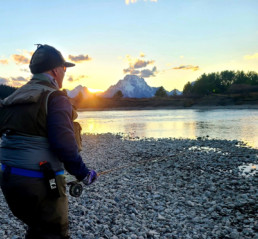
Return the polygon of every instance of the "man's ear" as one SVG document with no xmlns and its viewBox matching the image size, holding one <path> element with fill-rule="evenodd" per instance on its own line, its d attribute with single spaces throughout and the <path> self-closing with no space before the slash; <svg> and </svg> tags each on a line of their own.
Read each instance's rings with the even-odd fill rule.
<svg viewBox="0 0 258 239">
<path fill-rule="evenodd" d="M 55 68 L 51 70 L 52 73 L 54 77 L 57 75 L 57 68 Z"/>
</svg>

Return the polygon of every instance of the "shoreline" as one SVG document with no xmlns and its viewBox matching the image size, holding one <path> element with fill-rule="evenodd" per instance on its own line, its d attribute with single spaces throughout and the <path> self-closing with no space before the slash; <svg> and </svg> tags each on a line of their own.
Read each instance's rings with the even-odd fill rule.
<svg viewBox="0 0 258 239">
<path fill-rule="evenodd" d="M 130 238 L 134 239 L 159 238 L 163 239 L 174 238 L 200 238 L 215 239 L 219 238 L 250 239 L 258 236 L 258 228 L 256 220 L 256 201 L 258 176 L 257 169 L 252 168 L 252 173 L 247 173 L 240 169 L 241 166 L 258 165 L 258 150 L 247 147 L 235 140 L 199 139 L 162 139 L 154 140 L 150 138 L 135 140 L 130 140 L 119 135 L 108 133 L 106 134 L 86 134 L 82 135 L 83 150 L 81 154 L 84 161 L 88 167 L 94 169 L 98 172 L 113 169 L 110 173 L 99 177 L 96 183 L 88 187 L 84 187 L 81 197 L 75 198 L 68 195 L 69 203 L 69 215 L 71 239 L 89 239 L 100 238 L 123 239 Z M 4 239 L 22 237 L 25 231 L 22 223 L 14 218 L 7 206 L 0 190 L 0 237 Z M 155 159 L 148 162 L 143 162 L 149 159 Z M 126 165 L 132 165 L 125 168 L 120 168 Z"/>
<path fill-rule="evenodd" d="M 249 105 L 245 104 L 247 105 L 236 105 L 216 106 L 196 106 L 186 107 L 178 106 L 150 107 L 125 107 L 101 108 L 79 108 L 76 110 L 80 112 L 85 111 L 124 111 L 143 110 L 189 110 L 206 110 L 231 109 L 241 110 L 246 109 L 258 110 L 258 105 Z"/>
</svg>

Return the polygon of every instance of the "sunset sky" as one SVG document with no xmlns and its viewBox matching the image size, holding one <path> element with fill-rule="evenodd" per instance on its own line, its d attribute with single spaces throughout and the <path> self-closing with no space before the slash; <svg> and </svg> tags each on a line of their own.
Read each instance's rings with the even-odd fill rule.
<svg viewBox="0 0 258 239">
<path fill-rule="evenodd" d="M 110 86 L 115 84 L 127 74 L 136 74 L 144 78 L 150 86 L 164 86 L 166 90 L 182 89 L 187 82 L 196 80 L 202 73 L 216 72 L 224 70 L 231 70 L 258 71 L 258 0 L 76 0 L 72 1 L 50 0 L 39 1 L 31 0 L 11 0 L 9 1 L 0 1 L 0 10 L 1 14 L 0 29 L 0 84 L 20 86 L 26 83 L 32 77 L 28 67 L 31 54 L 35 51 L 37 43 L 48 44 L 60 50 L 67 61 L 73 61 L 77 66 L 67 70 L 64 82 L 64 88 L 72 89 L 80 84 L 92 89 L 106 90 Z"/>
</svg>

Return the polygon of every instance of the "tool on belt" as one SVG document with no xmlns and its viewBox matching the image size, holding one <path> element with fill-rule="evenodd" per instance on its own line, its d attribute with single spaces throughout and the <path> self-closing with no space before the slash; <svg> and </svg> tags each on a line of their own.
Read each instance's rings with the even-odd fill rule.
<svg viewBox="0 0 258 239">
<path fill-rule="evenodd" d="M 44 178 L 50 194 L 52 198 L 60 197 L 60 195 L 57 182 L 56 181 L 56 174 L 54 170 L 52 168 L 49 162 L 45 161 L 41 162 L 39 163 L 41 164 L 39 164 L 41 172 L 44 174 Z"/>
</svg>

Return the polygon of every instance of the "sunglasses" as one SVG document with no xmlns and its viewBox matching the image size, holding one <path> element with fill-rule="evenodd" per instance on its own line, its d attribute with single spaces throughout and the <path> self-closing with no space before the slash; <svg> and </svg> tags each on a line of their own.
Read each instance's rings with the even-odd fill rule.
<svg viewBox="0 0 258 239">
<path fill-rule="evenodd" d="M 63 65 L 64 72 L 66 72 L 66 68 L 68 67 L 64 66 Z"/>
</svg>

